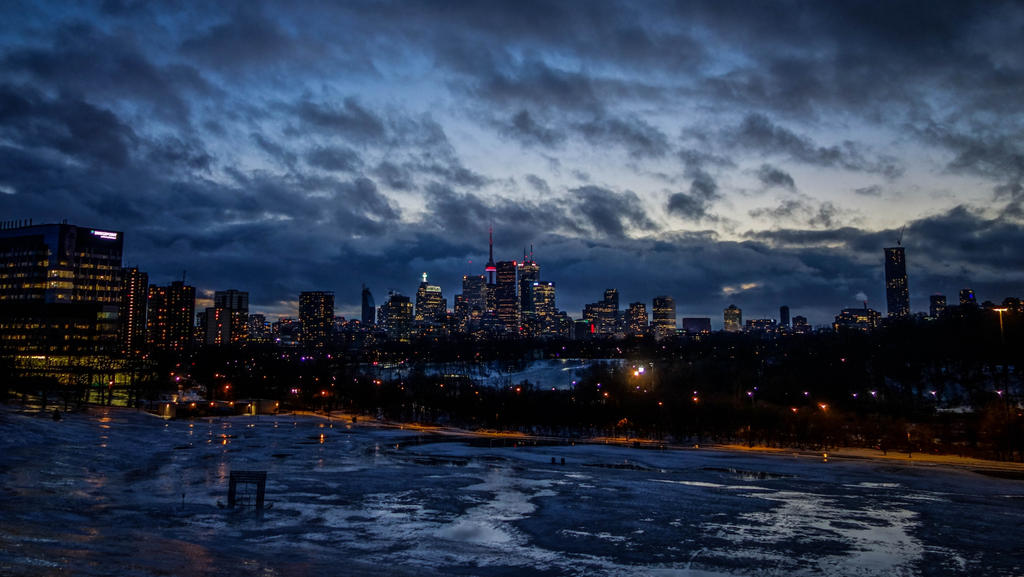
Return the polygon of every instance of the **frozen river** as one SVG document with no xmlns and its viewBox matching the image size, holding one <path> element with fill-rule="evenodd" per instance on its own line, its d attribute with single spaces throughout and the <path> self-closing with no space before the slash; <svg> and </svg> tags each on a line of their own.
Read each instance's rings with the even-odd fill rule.
<svg viewBox="0 0 1024 577">
<path fill-rule="evenodd" d="M 326 575 L 836 575 L 1024 575 L 1024 483 L 948 468 L 834 461 L 701 450 L 659 451 L 596 445 L 556 446 L 506 445 L 502 440 L 457 438 L 288 416 L 169 422 L 123 409 L 71 415 L 60 422 L 17 414 L 0 405 L 0 575 L 250 575 L 273 576 Z M 262 517 L 223 509 L 231 469 L 267 470 L 267 501 L 273 505 Z"/>
</svg>

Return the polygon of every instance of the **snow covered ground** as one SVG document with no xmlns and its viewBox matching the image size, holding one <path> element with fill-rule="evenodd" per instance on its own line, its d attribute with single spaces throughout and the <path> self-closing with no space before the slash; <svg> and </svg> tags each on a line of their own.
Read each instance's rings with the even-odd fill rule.
<svg viewBox="0 0 1024 577">
<path fill-rule="evenodd" d="M 813 458 L 699 450 L 650 450 L 598 445 L 549 445 L 487 437 L 467 438 L 290 416 L 168 421 L 123 409 L 96 409 L 55 422 L 0 406 L 0 575 L 422 575 L 855 575 L 1024 575 L 1024 483 L 945 467 L 850 461 L 825 463 Z M 226 499 L 229 472 L 234 469 L 266 470 L 269 508 L 262 517 L 217 507 Z"/>
<path fill-rule="evenodd" d="M 589 373 L 592 367 L 599 366 L 610 367 L 630 364 L 624 359 L 539 359 L 518 363 L 495 361 L 472 363 L 425 363 L 419 366 L 426 375 L 457 374 L 467 376 L 479 385 L 501 388 L 528 382 L 541 388 L 569 389 L 578 380 Z M 392 379 L 408 377 L 413 369 L 412 365 L 403 364 L 399 365 L 389 364 L 372 365 L 366 364 L 361 367 L 368 374 L 376 378 Z"/>
</svg>

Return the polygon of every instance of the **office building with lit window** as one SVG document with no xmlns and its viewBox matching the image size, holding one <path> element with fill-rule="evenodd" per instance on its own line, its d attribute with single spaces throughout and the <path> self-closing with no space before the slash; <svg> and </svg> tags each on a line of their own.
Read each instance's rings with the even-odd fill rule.
<svg viewBox="0 0 1024 577">
<path fill-rule="evenodd" d="M 414 315 L 413 305 L 409 297 L 393 292 L 389 297 L 388 301 L 379 307 L 378 318 L 378 326 L 384 329 L 389 337 L 398 341 L 407 342 L 411 339 Z"/>
<path fill-rule="evenodd" d="M 646 335 L 649 325 L 649 319 L 646 304 L 642 302 L 629 303 L 626 316 L 626 328 L 630 336 L 639 337 Z"/>
<path fill-rule="evenodd" d="M 591 321 L 594 325 L 597 334 L 601 334 L 608 335 L 616 333 L 618 329 L 618 318 L 619 308 L 618 291 L 615 289 L 606 289 L 602 300 L 597 302 L 585 305 L 582 315 L 584 319 Z"/>
<path fill-rule="evenodd" d="M 415 320 L 423 322 L 444 323 L 447 312 L 447 303 L 444 297 L 440 286 L 429 284 L 427 280 L 427 274 L 425 271 L 422 275 L 422 281 L 417 291 L 416 297 Z"/>
<path fill-rule="evenodd" d="M 528 255 L 524 254 L 524 261 L 520 263 L 518 271 L 520 298 L 520 309 L 522 314 L 530 313 L 534 311 L 533 306 L 534 299 L 532 293 L 534 284 L 540 280 L 540 266 L 532 259 L 532 255 Z"/>
<path fill-rule="evenodd" d="M 496 265 L 495 305 L 498 319 L 507 332 L 519 333 L 520 325 L 520 307 L 518 275 L 518 264 L 514 261 L 500 261 Z"/>
<path fill-rule="evenodd" d="M 553 281 L 535 281 L 530 284 L 529 292 L 531 300 L 529 312 L 523 313 L 523 321 L 527 334 L 531 336 L 550 336 L 558 334 L 559 329 L 557 319 L 558 312 L 556 304 L 556 287 Z"/>
<path fill-rule="evenodd" d="M 742 314 L 742 310 L 734 304 L 730 304 L 727 308 L 723 310 L 723 330 L 727 332 L 741 332 L 743 327 Z"/>
<path fill-rule="evenodd" d="M 675 336 L 677 327 L 676 310 L 676 306 L 673 298 L 668 296 L 658 296 L 653 299 L 652 306 L 652 323 L 651 328 L 656 339 L 662 339 Z"/>
<path fill-rule="evenodd" d="M 930 295 L 929 304 L 929 316 L 932 318 L 940 318 L 946 314 L 947 300 L 945 295 L 938 294 Z"/>
<path fill-rule="evenodd" d="M 120 350 L 118 314 L 121 297 L 123 236 L 122 232 L 93 229 L 66 224 L 5 223 L 0 229 L 0 351 L 15 354 L 53 355 L 72 354 L 114 353 Z"/>
</svg>

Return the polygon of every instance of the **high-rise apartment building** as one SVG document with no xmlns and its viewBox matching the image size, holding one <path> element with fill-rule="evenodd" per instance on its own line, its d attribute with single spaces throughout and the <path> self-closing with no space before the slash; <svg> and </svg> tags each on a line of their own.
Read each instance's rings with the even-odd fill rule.
<svg viewBox="0 0 1024 577">
<path fill-rule="evenodd" d="M 902 246 L 884 248 L 887 310 L 888 318 L 905 318 L 910 316 L 910 307 L 908 283 L 906 268 L 905 252 Z"/>
<path fill-rule="evenodd" d="M 742 310 L 734 304 L 731 304 L 723 310 L 723 329 L 727 332 L 741 332 L 743 327 L 742 316 Z"/>
<path fill-rule="evenodd" d="M 626 326 L 628 335 L 638 337 L 643 336 L 648 332 L 649 319 L 646 304 L 642 302 L 630 303 L 627 311 Z"/>
<path fill-rule="evenodd" d="M 334 322 L 334 293 L 327 291 L 309 291 L 300 293 L 299 306 L 299 316 L 301 324 L 300 342 L 303 347 L 310 350 L 322 350 L 328 346 Z"/>
<path fill-rule="evenodd" d="M 248 342 L 248 327 L 249 293 L 245 291 L 240 291 L 233 289 L 222 291 L 215 291 L 214 296 L 214 308 L 220 311 L 213 316 L 222 317 L 216 331 L 219 335 L 215 343 L 211 343 L 210 338 L 211 321 L 208 314 L 207 335 L 207 344 L 243 344 Z"/>
<path fill-rule="evenodd" d="M 668 296 L 658 296 L 653 299 L 652 306 L 652 330 L 656 339 L 662 339 L 675 336 L 677 326 L 676 313 L 676 306 L 673 298 Z"/>
<path fill-rule="evenodd" d="M 147 321 L 147 336 L 150 347 L 155 350 L 172 351 L 185 351 L 192 346 L 195 309 L 195 287 L 187 285 L 182 281 L 174 281 L 170 285 L 164 286 L 150 285 Z"/>
<path fill-rule="evenodd" d="M 939 294 L 930 295 L 929 304 L 929 316 L 933 318 L 939 318 L 945 315 L 947 303 L 946 296 Z"/>
<path fill-rule="evenodd" d="M 137 266 L 123 269 L 122 288 L 119 309 L 119 330 L 121 349 L 127 355 L 138 355 L 145 351 L 147 347 L 146 339 L 149 283 L 147 273 L 140 271 Z"/>
<path fill-rule="evenodd" d="M 79 354 L 115 352 L 119 350 L 118 314 L 122 288 L 121 269 L 123 233 L 61 224 L 7 223 L 0 227 L 0 350 L 14 354 L 47 355 Z"/>
</svg>

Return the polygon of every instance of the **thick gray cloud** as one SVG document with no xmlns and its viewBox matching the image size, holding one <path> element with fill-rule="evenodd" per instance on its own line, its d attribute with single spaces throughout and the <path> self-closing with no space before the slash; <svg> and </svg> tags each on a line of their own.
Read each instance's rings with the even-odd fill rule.
<svg viewBox="0 0 1024 577">
<path fill-rule="evenodd" d="M 564 132 L 543 126 L 536 121 L 527 109 L 522 109 L 515 113 L 508 124 L 504 126 L 503 132 L 525 145 L 541 145 L 551 147 L 562 143 L 566 140 Z"/>
<path fill-rule="evenodd" d="M 36 90 L 5 85 L 0 87 L 0 132 L 5 138 L 24 147 L 50 149 L 72 158 L 99 166 L 122 167 L 126 165 L 137 141 L 134 131 L 116 115 L 110 111 L 73 97 L 63 96 L 51 99 Z"/>
<path fill-rule="evenodd" d="M 649 230 L 657 228 L 640 203 L 639 197 L 632 191 L 618 193 L 601 187 L 589 185 L 577 188 L 571 191 L 576 209 L 582 216 L 583 224 L 588 227 L 597 235 L 601 237 L 623 238 L 631 230 Z"/>
<path fill-rule="evenodd" d="M 626 301 L 673 293 L 684 313 L 719 315 L 727 297 L 760 317 L 784 303 L 822 323 L 861 292 L 881 303 L 881 250 L 895 238 L 892 220 L 905 220 L 914 309 L 924 308 L 926 292 L 951 292 L 968 285 L 992 300 L 1021 292 L 1019 251 L 1024 198 L 1022 7 L 1013 3 L 912 2 L 751 4 L 725 1 L 633 4 L 618 1 L 460 4 L 299 3 L 230 2 L 190 7 L 156 4 L 7 4 L 0 7 L 0 211 L 12 217 L 71 221 L 126 231 L 128 259 L 164 283 L 184 271 L 202 288 L 250 289 L 255 307 L 284 312 L 301 289 L 335 289 L 341 306 L 358 302 L 359 284 L 411 292 L 424 269 L 452 295 L 462 274 L 478 271 L 491 224 L 501 258 L 513 258 L 533 243 L 546 278 L 558 282 L 560 305 L 574 313 L 607 286 L 619 286 Z M 872 211 L 890 189 L 901 191 L 887 211 L 852 219 L 850 208 Z"/>
<path fill-rule="evenodd" d="M 849 170 L 880 174 L 892 178 L 899 176 L 904 170 L 894 159 L 881 157 L 869 158 L 859 145 L 851 141 L 844 141 L 839 145 L 821 146 L 808 137 L 796 133 L 782 126 L 776 124 L 762 114 L 751 114 L 746 116 L 739 125 L 725 134 L 726 141 L 732 145 L 754 151 L 766 155 L 787 157 L 798 162 L 825 167 L 837 167 Z"/>
<path fill-rule="evenodd" d="M 792 176 L 788 173 L 778 168 L 768 164 L 762 164 L 757 171 L 757 176 L 761 183 L 767 188 L 777 187 L 786 189 L 792 191 L 796 191 L 796 185 Z"/>
<path fill-rule="evenodd" d="M 305 157 L 306 162 L 310 165 L 325 170 L 343 172 L 350 172 L 359 169 L 362 165 L 361 159 L 357 153 L 350 148 L 337 146 L 321 146 L 308 151 Z"/>
<path fill-rule="evenodd" d="M 584 137 L 588 141 L 596 145 L 608 144 L 619 145 L 626 149 L 631 156 L 639 158 L 665 156 L 670 149 L 667 136 L 655 127 L 640 119 L 627 120 L 612 118 L 597 118 L 580 124 L 575 127 Z"/>
</svg>

